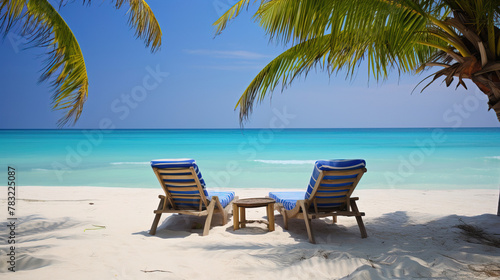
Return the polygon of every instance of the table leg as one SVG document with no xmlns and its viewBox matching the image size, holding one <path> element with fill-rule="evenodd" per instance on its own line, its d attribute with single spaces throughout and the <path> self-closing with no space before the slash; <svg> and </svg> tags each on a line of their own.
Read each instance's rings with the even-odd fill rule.
<svg viewBox="0 0 500 280">
<path fill-rule="evenodd" d="M 245 207 L 241 207 L 240 212 L 240 216 L 241 228 L 245 228 L 246 226 L 246 212 L 245 214 L 246 209 Z"/>
<path fill-rule="evenodd" d="M 274 212 L 274 203 L 271 203 L 267 205 L 267 216 L 269 225 L 268 226 L 269 231 L 274 231 L 275 229 Z"/>
<path fill-rule="evenodd" d="M 239 213 L 238 208 L 239 208 L 234 202 L 233 204 L 233 230 L 235 230 L 239 229 Z"/>
</svg>

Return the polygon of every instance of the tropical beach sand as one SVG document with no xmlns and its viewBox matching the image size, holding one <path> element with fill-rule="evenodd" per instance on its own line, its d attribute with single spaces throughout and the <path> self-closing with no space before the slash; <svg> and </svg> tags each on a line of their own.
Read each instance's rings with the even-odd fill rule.
<svg viewBox="0 0 500 280">
<path fill-rule="evenodd" d="M 500 249 L 468 240 L 456 226 L 463 223 L 479 226 L 500 239 L 500 217 L 495 215 L 498 199 L 498 190 L 452 190 L 448 191 L 396 190 L 355 190 L 355 196 L 360 196 L 359 209 L 366 212 L 365 223 L 369 237 L 362 240 L 354 218 L 339 217 L 338 224 L 332 225 L 330 219 L 312 222 L 317 244 L 309 244 L 303 221 L 293 219 L 288 230 L 284 230 L 282 217 L 276 211 L 276 231 L 268 232 L 264 224 L 250 224 L 247 228 L 232 231 L 232 217 L 227 225 L 221 226 L 219 217 L 215 217 L 210 235 L 203 237 L 195 225 L 204 219 L 189 216 L 163 215 L 156 236 L 148 234 L 161 189 L 100 188 L 96 187 L 18 187 L 16 210 L 18 218 L 15 233 L 15 273 L 8 271 L 7 255 L 8 251 L 7 240 L 9 236 L 6 225 L 6 215 L 2 214 L 0 278 L 7 279 L 248 279 L 404 279 L 412 278 L 465 279 L 492 279 L 500 275 Z M 245 189 L 235 191 L 240 198 L 265 196 L 270 189 Z M 265 208 L 247 209 L 247 218 L 265 219 Z M 4 214 L 7 210 L 6 199 L 2 198 L 0 206 Z"/>
</svg>

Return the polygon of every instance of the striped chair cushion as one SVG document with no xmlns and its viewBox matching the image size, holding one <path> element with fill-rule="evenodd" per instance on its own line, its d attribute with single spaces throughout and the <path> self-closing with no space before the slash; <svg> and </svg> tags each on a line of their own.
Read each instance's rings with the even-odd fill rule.
<svg viewBox="0 0 500 280">
<path fill-rule="evenodd" d="M 291 210 L 296 206 L 296 202 L 299 200 L 303 200 L 304 198 L 305 192 L 303 191 L 299 191 L 297 192 L 271 192 L 269 193 L 269 197 L 275 199 L 277 203 L 282 204 L 285 209 L 287 210 Z"/>
<path fill-rule="evenodd" d="M 161 159 L 157 160 L 151 160 L 151 166 L 161 169 L 172 169 L 185 168 L 193 167 L 196 173 L 202 187 L 204 191 L 205 196 L 208 196 L 208 193 L 205 187 L 205 182 L 202 177 L 201 173 L 194 159 Z M 193 194 L 193 192 L 188 192 L 176 191 L 172 189 L 175 188 L 166 184 L 167 187 L 170 187 L 170 192 L 178 194 Z M 191 180 L 175 180 L 181 182 L 192 182 L 195 186 L 195 179 Z M 189 172 L 181 172 L 175 175 L 189 175 Z"/>
<path fill-rule="evenodd" d="M 313 189 L 321 171 L 342 170 L 350 170 L 366 167 L 366 161 L 359 159 L 355 159 L 353 160 L 322 160 L 316 161 L 311 179 L 306 192 L 270 192 L 269 196 L 274 199 L 279 203 L 287 210 L 291 210 L 296 207 L 297 200 L 309 199 L 311 193 Z M 335 193 L 345 191 L 345 189 L 340 189 L 336 188 L 331 190 L 324 190 L 318 191 L 324 193 L 331 193 L 331 196 L 326 196 L 326 198 L 338 198 L 345 197 L 345 195 L 335 195 Z M 329 180 L 338 179 L 355 178 L 357 175 L 350 175 L 348 176 L 326 176 L 322 178 Z M 320 208 L 330 208 L 340 206 L 342 203 L 329 203 L 327 204 L 319 203 L 316 205 Z M 324 187 L 334 187 L 349 186 L 351 183 L 346 183 L 342 184 L 320 184 Z"/>
<path fill-rule="evenodd" d="M 221 192 L 207 191 L 205 186 L 205 182 L 202 177 L 201 173 L 194 159 L 161 159 L 159 160 L 151 160 L 151 166 L 161 169 L 171 169 L 186 168 L 193 167 L 202 186 L 206 197 L 209 201 L 214 196 L 218 196 L 222 207 L 226 207 L 235 197 L 235 192 Z M 190 208 L 197 209 L 199 206 L 199 199 L 181 199 L 183 200 L 174 199 L 175 205 L 185 208 Z M 174 186 L 170 186 L 164 182 L 164 183 L 169 189 L 172 194 L 195 194 L 199 191 L 176 191 Z M 176 180 L 174 181 L 191 182 L 195 185 L 195 179 L 191 180 Z M 183 171 L 184 172 L 174 173 L 177 175 L 188 175 L 191 173 Z M 161 170 L 158 172 L 161 173 Z"/>
<path fill-rule="evenodd" d="M 229 191 L 222 192 L 222 191 L 217 192 L 213 191 L 208 191 L 209 194 L 207 198 L 208 198 L 210 201 L 213 196 L 217 196 L 223 208 L 224 208 L 233 200 L 235 196 L 235 192 Z"/>
<path fill-rule="evenodd" d="M 309 198 L 318 178 L 321 171 L 346 170 L 351 170 L 366 167 L 366 162 L 361 159 L 342 159 L 338 160 L 320 160 L 316 161 L 310 181 L 304 198 L 309 200 Z M 322 178 L 326 180 L 342 179 L 355 178 L 357 175 L 350 175 L 346 176 L 326 176 Z M 345 183 L 343 184 L 321 184 L 321 186 L 326 187 L 334 187 L 349 186 L 351 183 Z M 345 190 L 339 189 L 329 191 L 321 191 L 324 192 L 332 192 L 332 198 L 338 196 L 335 196 L 335 192 L 343 191 Z M 336 205 L 320 205 L 326 207 L 333 207 Z"/>
</svg>

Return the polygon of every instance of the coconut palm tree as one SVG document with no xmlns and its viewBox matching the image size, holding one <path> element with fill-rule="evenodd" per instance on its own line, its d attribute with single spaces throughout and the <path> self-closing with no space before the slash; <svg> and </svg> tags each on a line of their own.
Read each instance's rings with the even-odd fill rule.
<svg viewBox="0 0 500 280">
<path fill-rule="evenodd" d="M 5 36 L 14 28 L 19 29 L 22 35 L 28 38 L 28 46 L 35 46 L 48 47 L 48 59 L 40 79 L 41 81 L 50 80 L 54 90 L 52 101 L 54 110 L 62 110 L 66 113 L 58 122 L 61 127 L 69 122 L 76 123 L 81 114 L 88 95 L 88 77 L 83 55 L 77 40 L 69 27 L 53 5 L 47 0 L 0 0 L 0 32 Z M 161 46 L 161 29 L 151 9 L 144 0 L 112 0 L 118 10 L 126 3 L 129 7 L 129 24 L 135 29 L 136 37 L 144 40 L 147 47 L 151 46 L 151 51 L 155 52 Z M 66 0 L 59 0 L 59 7 L 66 5 Z M 92 0 L 83 0 L 83 4 L 90 4 Z"/>
<path fill-rule="evenodd" d="M 291 84 L 294 79 L 301 75 L 306 75 L 312 68 L 319 68 L 334 74 L 342 70 L 347 72 L 347 77 L 351 77 L 362 61 L 366 61 L 370 74 L 378 80 L 386 78 L 391 71 L 416 73 L 428 68 L 439 67 L 437 71 L 430 76 L 432 82 L 443 76 L 448 87 L 457 77 L 457 86 L 467 87 L 463 79 L 470 79 L 488 98 L 489 109 L 494 109 L 500 122 L 500 13 L 500 0 L 304 0 L 261 0 L 254 17 L 271 39 L 292 46 L 278 56 L 260 71 L 244 92 L 236 105 L 240 110 L 240 121 L 247 119 L 255 103 L 260 102 L 281 84 L 282 90 Z M 249 6 L 251 0 L 240 0 L 214 23 L 217 35 L 226 28 L 228 22 Z"/>
</svg>

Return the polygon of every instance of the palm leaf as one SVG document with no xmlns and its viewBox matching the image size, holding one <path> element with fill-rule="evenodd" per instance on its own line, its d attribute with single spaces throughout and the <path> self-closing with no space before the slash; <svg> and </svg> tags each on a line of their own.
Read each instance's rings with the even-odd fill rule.
<svg viewBox="0 0 500 280">
<path fill-rule="evenodd" d="M 64 20 L 52 5 L 46 0 L 29 0 L 27 4 L 26 20 L 23 27 L 23 32 L 28 35 L 33 46 L 45 46 L 49 47 L 48 57 L 46 60 L 46 65 L 40 79 L 42 81 L 52 79 L 51 83 L 54 89 L 52 98 L 53 104 L 53 109 L 66 111 L 65 115 L 59 120 L 58 125 L 63 126 L 71 121 L 76 122 L 81 114 L 85 102 L 88 94 L 88 78 L 85 64 L 82 52 L 78 43 L 73 33 Z"/>
<path fill-rule="evenodd" d="M 378 80 L 385 79 L 390 71 L 407 72 L 418 72 L 428 67 L 441 66 L 445 68 L 434 73 L 432 82 L 441 77 L 445 78 L 446 85 L 450 86 L 456 76 L 459 84 L 466 87 L 463 78 L 471 79 L 489 98 L 490 108 L 495 108 L 500 121 L 500 73 L 498 65 L 500 54 L 500 7 L 497 0 L 472 1 L 468 0 L 335 0 L 324 1 L 310 0 L 261 0 L 254 18 L 268 34 L 271 40 L 276 40 L 286 46 L 291 43 L 292 47 L 273 60 L 255 77 L 236 105 L 240 107 L 240 121 L 245 120 L 251 112 L 254 102 L 261 101 L 281 83 L 282 90 L 298 76 L 317 66 L 327 70 L 331 74 L 345 69 L 348 78 L 353 76 L 361 61 L 366 60 L 370 74 Z M 228 21 L 236 17 L 244 6 L 248 6 L 249 1 L 242 1 L 237 3 L 215 23 L 218 33 L 226 27 Z"/>
<path fill-rule="evenodd" d="M 11 28 L 19 22 L 23 23 L 21 28 L 23 35 L 28 37 L 30 41 L 28 45 L 33 47 L 40 46 L 49 48 L 46 64 L 39 81 L 52 80 L 51 84 L 54 89 L 52 97 L 53 109 L 66 111 L 64 115 L 58 122 L 59 126 L 64 126 L 70 122 L 75 123 L 79 118 L 88 95 L 88 78 L 85 63 L 81 49 L 72 31 L 54 7 L 46 0 L 0 0 L 0 31 L 7 35 Z M 136 28 L 136 36 L 144 40 L 147 46 L 154 52 L 158 50 L 161 44 L 161 29 L 151 9 L 144 0 L 128 0 L 130 7 L 129 24 Z M 124 0 L 115 0 L 116 9 L 122 7 Z M 60 6 L 64 5 L 64 0 L 60 0 Z M 83 3 L 90 3 L 90 0 L 84 0 Z"/>
<path fill-rule="evenodd" d="M 4 30 L 4 35 L 7 35 L 14 23 L 23 17 L 23 10 L 26 6 L 27 0 L 0 0 L 0 30 Z"/>
<path fill-rule="evenodd" d="M 284 52 L 273 60 L 261 70 L 259 74 L 252 81 L 238 101 L 236 107 L 240 106 L 240 122 L 248 117 L 252 110 L 256 99 L 262 101 L 265 96 L 268 92 L 272 93 L 275 88 L 281 83 L 283 88 L 290 84 L 298 75 L 308 71 L 319 64 L 324 67 L 324 59 L 329 51 L 329 43 L 331 40 L 331 35 L 325 35 L 318 38 L 314 38 L 302 43 L 296 45 Z"/>
<path fill-rule="evenodd" d="M 237 105 L 240 109 L 240 121 L 244 121 L 251 112 L 255 101 L 262 101 L 265 96 L 271 94 L 280 83 L 283 90 L 297 77 L 317 66 L 333 74 L 345 69 L 348 77 L 353 77 L 360 63 L 365 59 L 368 63 L 370 73 L 377 79 L 386 78 L 391 69 L 396 69 L 400 72 L 408 72 L 418 68 L 421 61 L 429 59 L 435 51 L 429 46 L 415 43 L 415 41 L 427 39 L 429 35 L 424 33 L 428 19 L 407 6 L 400 5 L 396 10 L 394 4 L 382 1 L 362 0 L 347 3 L 343 1 L 282 0 L 265 2 L 261 5 L 256 13 L 256 17 L 262 27 L 267 31 L 271 38 L 279 39 L 284 44 L 291 42 L 296 44 L 269 63 L 254 79 L 243 94 Z M 430 38 L 434 42 L 446 46 L 445 42 L 437 38 Z"/>
<path fill-rule="evenodd" d="M 158 50 L 161 45 L 161 41 L 162 33 L 161 28 L 154 14 L 148 4 L 143 0 L 115 0 L 115 8 L 120 9 L 125 1 L 129 3 L 130 7 L 128 12 L 130 13 L 129 20 L 130 25 L 135 28 L 137 38 L 143 39 L 145 43 L 148 48 L 151 44 L 151 51 L 154 52 Z"/>
<path fill-rule="evenodd" d="M 156 52 L 161 45 L 161 41 L 162 33 L 161 28 L 152 10 L 145 0 L 112 0 L 115 4 L 115 9 L 121 9 L 125 2 L 129 4 L 129 23 L 132 28 L 135 28 L 135 35 L 140 39 L 144 40 L 147 47 L 151 46 L 151 51 Z M 92 0 L 83 0 L 83 4 L 91 4 Z M 60 0 L 61 4 L 66 0 Z"/>
<path fill-rule="evenodd" d="M 226 27 L 228 22 L 232 19 L 239 15 L 239 14 L 243 8 L 248 7 L 250 0 L 241 0 L 236 3 L 225 13 L 212 25 L 216 25 L 216 34 L 220 34 Z M 264 0 L 262 0 L 263 3 Z"/>
</svg>

